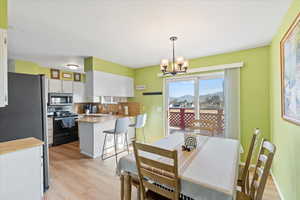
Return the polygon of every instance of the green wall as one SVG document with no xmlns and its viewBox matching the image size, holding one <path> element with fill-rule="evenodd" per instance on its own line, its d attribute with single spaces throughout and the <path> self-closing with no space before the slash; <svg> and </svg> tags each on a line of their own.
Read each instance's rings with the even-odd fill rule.
<svg viewBox="0 0 300 200">
<path fill-rule="evenodd" d="M 14 60 L 15 64 L 15 68 L 14 72 L 18 73 L 33 74 L 45 74 L 49 79 L 50 77 L 50 68 L 40 66 L 39 64 L 30 61 L 18 60 Z M 63 78 L 62 73 L 71 73 L 68 71 L 60 70 L 60 79 L 65 80 L 73 80 L 73 73 L 71 72 L 72 73 L 72 77 L 70 78 Z M 85 79 L 85 75 L 83 73 L 82 75 L 82 81 L 86 80 Z"/>
<path fill-rule="evenodd" d="M 241 71 L 241 141 L 244 148 L 248 149 L 248 144 L 252 135 L 254 128 L 258 127 L 262 130 L 264 138 L 270 138 L 269 121 L 269 46 L 264 47 L 240 51 L 218 55 L 194 59 L 190 60 L 190 68 L 194 68 L 225 64 L 229 64 L 243 61 L 245 64 Z M 135 91 L 135 98 L 132 98 L 131 101 L 141 102 L 143 106 L 143 110 L 149 114 L 147 125 L 145 128 L 146 137 L 150 143 L 162 137 L 163 137 L 163 96 L 142 96 L 142 92 L 162 91 L 163 83 L 163 79 L 156 76 L 160 71 L 159 66 L 153 66 L 149 67 L 141 68 L 135 70 L 135 84 L 138 85 L 142 84 L 147 86 L 145 91 Z"/>
<path fill-rule="evenodd" d="M 294 0 L 283 21 L 277 33 L 272 41 L 270 52 L 270 120 L 271 138 L 277 147 L 277 150 L 272 170 L 278 184 L 285 200 L 300 200 L 300 161 L 299 157 L 300 153 L 300 127 L 285 121 L 281 118 L 281 91 L 280 68 L 280 41 L 287 30 L 300 11 L 300 0 Z"/>
<path fill-rule="evenodd" d="M 50 77 L 50 68 L 46 68 L 42 67 L 39 65 L 33 62 L 20 60 L 15 60 L 15 72 L 19 73 L 32 74 L 44 74 L 48 76 L 46 77 Z"/>
<path fill-rule="evenodd" d="M 115 63 L 107 61 L 94 57 L 89 57 L 84 59 L 84 67 L 86 72 L 92 70 L 100 71 L 114 74 L 131 77 L 133 78 L 134 76 L 134 69 Z"/>
<path fill-rule="evenodd" d="M 8 27 L 8 22 L 7 7 L 7 0 L 0 0 L 0 28 L 2 28 L 7 29 Z"/>
</svg>

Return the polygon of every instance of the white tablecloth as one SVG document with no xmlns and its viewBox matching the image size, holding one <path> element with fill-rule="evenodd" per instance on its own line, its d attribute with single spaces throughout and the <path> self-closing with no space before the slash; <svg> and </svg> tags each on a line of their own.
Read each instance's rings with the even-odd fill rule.
<svg viewBox="0 0 300 200">
<path fill-rule="evenodd" d="M 239 141 L 230 139 L 218 138 L 214 137 L 198 136 L 198 149 L 197 154 L 184 170 L 179 174 L 181 181 L 181 193 L 184 195 L 196 200 L 230 200 L 235 199 L 236 183 L 238 175 L 239 156 L 240 146 Z M 184 139 L 182 133 L 175 133 L 156 142 L 154 145 L 166 149 L 173 149 L 178 148 L 178 145 L 182 144 Z M 118 171 L 124 171 L 137 174 L 136 164 L 133 153 L 121 158 L 118 164 Z"/>
</svg>

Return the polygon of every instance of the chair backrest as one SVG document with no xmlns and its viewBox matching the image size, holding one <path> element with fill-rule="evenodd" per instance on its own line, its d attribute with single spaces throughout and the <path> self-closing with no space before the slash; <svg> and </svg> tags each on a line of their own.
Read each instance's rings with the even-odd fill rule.
<svg viewBox="0 0 300 200">
<path fill-rule="evenodd" d="M 275 152 L 276 152 L 276 146 L 270 142 L 264 139 L 262 143 L 261 148 L 258 159 L 253 178 L 250 189 L 250 193 L 249 196 L 250 196 L 252 200 L 261 200 L 263 196 L 264 189 L 267 181 Z"/>
<path fill-rule="evenodd" d="M 241 179 L 243 183 L 244 186 L 248 188 L 245 189 L 249 190 L 249 180 L 247 179 L 248 177 L 249 169 L 252 159 L 254 150 L 258 140 L 261 132 L 259 128 L 256 128 L 254 131 L 251 142 L 249 148 L 246 160 L 245 165 L 243 169 Z M 247 185 L 246 183 L 247 180 Z M 245 188 L 242 190 L 244 190 Z"/>
<path fill-rule="evenodd" d="M 162 149 L 157 147 L 139 143 L 134 142 L 133 143 L 136 162 L 137 167 L 139 175 L 139 179 L 141 184 L 143 199 L 145 199 L 145 190 L 146 188 L 152 191 L 170 199 L 175 200 L 179 200 L 180 188 L 180 184 L 178 176 L 178 164 L 177 151 L 175 150 L 169 151 L 171 150 Z M 156 156 L 160 156 L 164 158 L 159 160 L 166 160 L 169 162 L 161 162 L 150 158 L 149 155 Z"/>
<path fill-rule="evenodd" d="M 119 118 L 116 120 L 115 127 L 115 133 L 117 134 L 124 133 L 128 131 L 128 128 L 130 123 L 130 119 L 127 117 L 123 117 L 125 118 Z"/>
<path fill-rule="evenodd" d="M 147 114 L 145 113 L 143 114 L 141 114 L 137 115 L 136 121 L 135 128 L 143 128 L 145 126 L 147 118 Z"/>
<path fill-rule="evenodd" d="M 214 121 L 208 120 L 193 120 L 188 124 L 188 128 L 195 130 L 200 130 L 200 131 L 202 130 L 209 131 L 212 135 L 213 133 L 216 129 L 216 123 Z"/>
</svg>

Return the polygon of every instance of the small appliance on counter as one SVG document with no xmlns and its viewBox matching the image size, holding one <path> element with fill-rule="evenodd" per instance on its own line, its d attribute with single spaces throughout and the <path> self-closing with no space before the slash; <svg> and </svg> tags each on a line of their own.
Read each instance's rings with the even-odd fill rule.
<svg viewBox="0 0 300 200">
<path fill-rule="evenodd" d="M 83 106 L 85 107 L 84 108 L 85 114 L 87 114 L 87 115 L 91 113 L 92 108 L 92 104 L 87 104 Z"/>
<path fill-rule="evenodd" d="M 98 107 L 95 105 L 93 105 L 92 108 L 92 113 L 97 113 L 98 111 Z"/>
<path fill-rule="evenodd" d="M 127 115 L 125 116 L 129 115 L 129 110 L 128 106 L 124 106 L 124 115 Z"/>
<path fill-rule="evenodd" d="M 86 115 L 90 114 L 94 114 L 98 112 L 98 106 L 96 105 L 91 104 L 87 104 L 84 106 L 84 110 L 85 114 L 88 114 Z"/>
</svg>

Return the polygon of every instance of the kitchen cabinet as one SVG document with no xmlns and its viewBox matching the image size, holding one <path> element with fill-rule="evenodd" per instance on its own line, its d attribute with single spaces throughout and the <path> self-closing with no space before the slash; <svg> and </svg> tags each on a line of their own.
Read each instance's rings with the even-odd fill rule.
<svg viewBox="0 0 300 200">
<path fill-rule="evenodd" d="M 51 93 L 61 93 L 62 91 L 62 84 L 61 80 L 55 79 L 49 79 L 49 81 L 48 83 L 50 84 L 48 86 L 49 90 L 47 90 Z"/>
<path fill-rule="evenodd" d="M 78 103 L 85 102 L 86 98 L 85 97 L 85 84 L 82 82 L 73 82 L 73 99 L 74 103 Z"/>
<path fill-rule="evenodd" d="M 98 134 L 103 132 L 105 130 L 109 130 L 114 129 L 117 117 L 112 115 L 102 116 L 98 121 L 94 119 L 96 121 L 91 121 L 82 119 L 78 121 L 79 137 L 79 144 L 81 153 L 92 158 L 96 158 L 101 156 L 102 154 L 107 153 L 102 151 L 103 143 L 104 145 L 105 134 Z M 134 128 L 129 126 L 128 131 L 128 143 L 131 144 L 134 137 Z M 112 147 L 114 144 L 113 135 L 107 135 L 106 147 Z M 122 134 L 117 137 L 118 143 L 120 149 L 126 148 L 122 145 L 124 145 L 124 134 Z M 134 117 L 129 117 L 132 123 L 135 121 Z"/>
<path fill-rule="evenodd" d="M 91 98 L 92 97 L 102 96 L 123 97 L 133 97 L 134 95 L 134 83 L 133 78 L 125 76 L 108 73 L 99 71 L 90 71 L 86 73 L 86 79 L 87 97 Z"/>
<path fill-rule="evenodd" d="M 73 91 L 73 81 L 63 80 L 62 81 L 62 93 L 72 93 Z"/>
<path fill-rule="evenodd" d="M 27 138 L 13 141 L 0 143 L 0 146 L 6 151 L 0 152 L 0 200 L 18 200 L 22 199 L 35 200 L 41 200 L 43 197 L 43 160 L 42 158 L 43 154 L 42 147 L 43 143 L 35 138 Z"/>
<path fill-rule="evenodd" d="M 8 61 L 7 54 L 7 30 L 3 29 L 0 29 L 0 107 L 6 107 L 4 106 L 8 105 L 8 100 L 7 81 Z"/>
<path fill-rule="evenodd" d="M 54 79 L 49 79 L 48 84 L 49 84 L 48 86 L 49 90 L 47 90 L 51 93 L 72 93 L 73 91 L 73 81 L 62 80 Z"/>
</svg>

